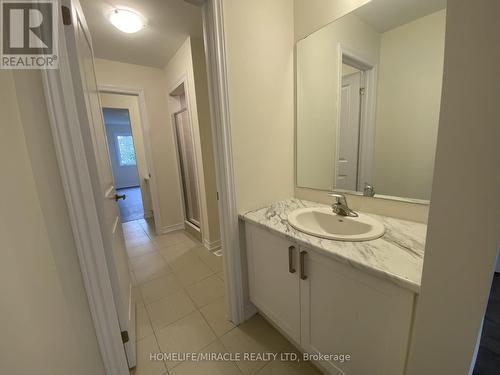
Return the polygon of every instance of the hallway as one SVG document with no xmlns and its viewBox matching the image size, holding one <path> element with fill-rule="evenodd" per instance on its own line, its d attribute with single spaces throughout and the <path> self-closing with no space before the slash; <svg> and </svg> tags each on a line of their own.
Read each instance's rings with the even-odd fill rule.
<svg viewBox="0 0 500 375">
<path fill-rule="evenodd" d="M 236 328 L 226 317 L 226 304 L 224 293 L 222 257 L 211 253 L 184 231 L 179 231 L 156 237 L 152 225 L 144 219 L 125 223 L 123 225 L 137 298 L 136 322 L 137 326 L 137 367 L 130 373 L 135 375 L 194 374 L 262 374 L 320 374 L 310 363 L 295 363 L 275 361 L 243 361 L 229 362 L 223 361 L 193 362 L 149 361 L 150 353 L 164 352 L 177 353 L 208 352 L 212 353 L 275 352 L 285 352 L 296 351 L 286 339 L 258 315 Z"/>
</svg>

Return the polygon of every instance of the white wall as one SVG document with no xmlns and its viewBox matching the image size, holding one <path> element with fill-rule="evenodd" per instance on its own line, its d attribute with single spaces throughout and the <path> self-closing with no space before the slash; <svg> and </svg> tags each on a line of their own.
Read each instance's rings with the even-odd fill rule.
<svg viewBox="0 0 500 375">
<path fill-rule="evenodd" d="M 339 58 L 338 44 L 371 62 L 375 65 L 379 61 L 380 34 L 370 26 L 354 15 L 348 15 L 296 43 L 296 137 L 297 186 L 332 191 L 336 173 L 336 151 L 339 103 L 339 72 L 342 68 L 342 63 Z"/>
<path fill-rule="evenodd" d="M 500 24 L 497 19 L 500 12 L 500 2 L 489 0 L 449 0 L 447 10 L 443 92 L 437 144 L 436 160 L 429 223 L 422 278 L 422 287 L 416 313 L 415 325 L 408 366 L 407 375 L 436 374 L 450 375 L 467 374 L 487 302 L 500 235 L 500 198 L 499 192 L 500 138 L 500 82 L 493 73 L 497 71 L 500 58 Z"/>
<path fill-rule="evenodd" d="M 57 164 L 44 98 L 40 73 L 35 71 L 14 73 L 3 70 L 0 74 L 0 170 L 3 177 L 0 186 L 1 205 L 0 214 L 0 245 L 2 258 L 0 264 L 0 294 L 2 298 L 0 317 L 2 324 L 2 339 L 0 345 L 0 373 L 13 375 L 36 374 L 46 375 L 89 374 L 105 374 L 84 287 Z"/>
<path fill-rule="evenodd" d="M 157 189 L 162 222 L 161 227 L 165 230 L 177 227 L 183 223 L 183 218 L 181 202 L 181 194 L 174 142 L 167 104 L 167 93 L 164 82 L 164 72 L 160 69 L 123 63 L 109 60 L 97 59 L 95 61 L 97 80 L 99 85 L 112 85 L 120 87 L 137 88 L 144 90 L 148 121 L 150 128 L 150 138 L 152 145 L 152 153 L 154 161 L 154 168 L 151 172 L 155 181 Z"/>
<path fill-rule="evenodd" d="M 220 234 L 218 210 L 216 195 L 215 165 L 214 160 L 210 117 L 208 101 L 208 86 L 203 81 L 202 73 L 205 69 L 203 46 L 200 39 L 188 38 L 164 68 L 164 80 L 167 93 L 174 91 L 185 79 L 187 83 L 185 89 L 187 94 L 189 115 L 193 131 L 197 166 L 197 173 L 200 193 L 201 223 L 201 232 L 205 245 L 216 244 L 220 241 Z M 168 111 L 172 113 L 179 110 L 177 100 L 168 100 Z M 171 122 L 171 117 L 169 117 L 169 128 L 173 129 Z M 194 68 L 195 64 L 197 68 L 196 75 Z M 206 72 L 204 80 L 206 83 Z"/>
<path fill-rule="evenodd" d="M 256 0 L 252 1 L 234 0 L 223 0 L 227 72 L 228 77 L 229 105 L 237 205 L 239 211 L 249 210 L 293 195 L 293 163 L 294 157 L 293 112 L 293 2 L 289 0 Z"/>
<path fill-rule="evenodd" d="M 381 34 L 380 57 L 378 79 L 376 126 L 374 147 L 373 184 L 379 194 L 430 200 L 439 115 L 443 69 L 445 25 L 446 10 L 442 10 L 403 25 Z"/>
</svg>

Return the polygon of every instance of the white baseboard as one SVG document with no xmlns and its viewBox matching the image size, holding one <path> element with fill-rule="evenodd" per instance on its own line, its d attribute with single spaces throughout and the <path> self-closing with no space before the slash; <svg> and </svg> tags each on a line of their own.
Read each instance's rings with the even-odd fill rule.
<svg viewBox="0 0 500 375">
<path fill-rule="evenodd" d="M 206 239 L 203 240 L 204 247 L 206 247 L 209 251 L 213 251 L 218 250 L 221 246 L 221 242 L 222 241 L 218 240 L 211 242 Z"/>
<path fill-rule="evenodd" d="M 166 234 L 174 231 L 181 230 L 185 229 L 185 226 L 183 222 L 182 223 L 174 224 L 175 225 L 166 226 L 161 228 L 160 234 Z"/>
</svg>

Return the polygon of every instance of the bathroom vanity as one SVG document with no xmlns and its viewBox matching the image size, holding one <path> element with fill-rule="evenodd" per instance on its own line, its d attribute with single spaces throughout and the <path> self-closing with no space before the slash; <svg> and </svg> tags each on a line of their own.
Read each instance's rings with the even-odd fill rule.
<svg viewBox="0 0 500 375">
<path fill-rule="evenodd" d="M 330 374 L 403 374 L 411 331 L 413 313 L 420 286 L 426 226 L 418 223 L 367 214 L 384 225 L 386 231 L 381 238 L 362 242 L 348 242 L 319 238 L 294 229 L 288 222 L 288 215 L 298 209 L 309 207 L 329 207 L 316 203 L 291 199 L 241 215 L 245 228 L 250 300 L 259 310 L 300 348 L 305 352 L 312 353 L 350 355 L 350 360 L 342 363 L 334 360 L 321 361 L 317 364 Z"/>
<path fill-rule="evenodd" d="M 356 202 L 374 212 L 389 212 L 381 207 L 394 207 L 394 201 L 405 202 L 390 212 L 397 217 L 411 217 L 405 210 L 430 203 L 443 73 L 446 2 L 439 0 L 426 1 L 373 0 L 296 41 L 295 48 L 295 194 L 310 199 L 329 193 L 333 207 L 296 199 L 289 199 L 241 215 L 244 225 L 250 301 L 305 353 L 349 355 L 350 361 L 323 360 L 317 363 L 328 373 L 354 375 L 404 375 L 412 332 L 413 316 L 420 289 L 426 225 L 349 209 L 344 194 L 358 195 Z"/>
</svg>

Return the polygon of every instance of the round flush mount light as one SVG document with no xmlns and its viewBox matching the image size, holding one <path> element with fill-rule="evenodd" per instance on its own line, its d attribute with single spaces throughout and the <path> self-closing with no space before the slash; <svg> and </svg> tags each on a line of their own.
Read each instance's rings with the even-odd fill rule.
<svg viewBox="0 0 500 375">
<path fill-rule="evenodd" d="M 109 16 L 109 20 L 113 26 L 114 26 L 119 30 L 126 33 L 134 33 L 139 31 L 145 27 L 146 23 L 143 17 L 139 14 L 133 11 L 125 9 L 114 9 Z"/>
</svg>

